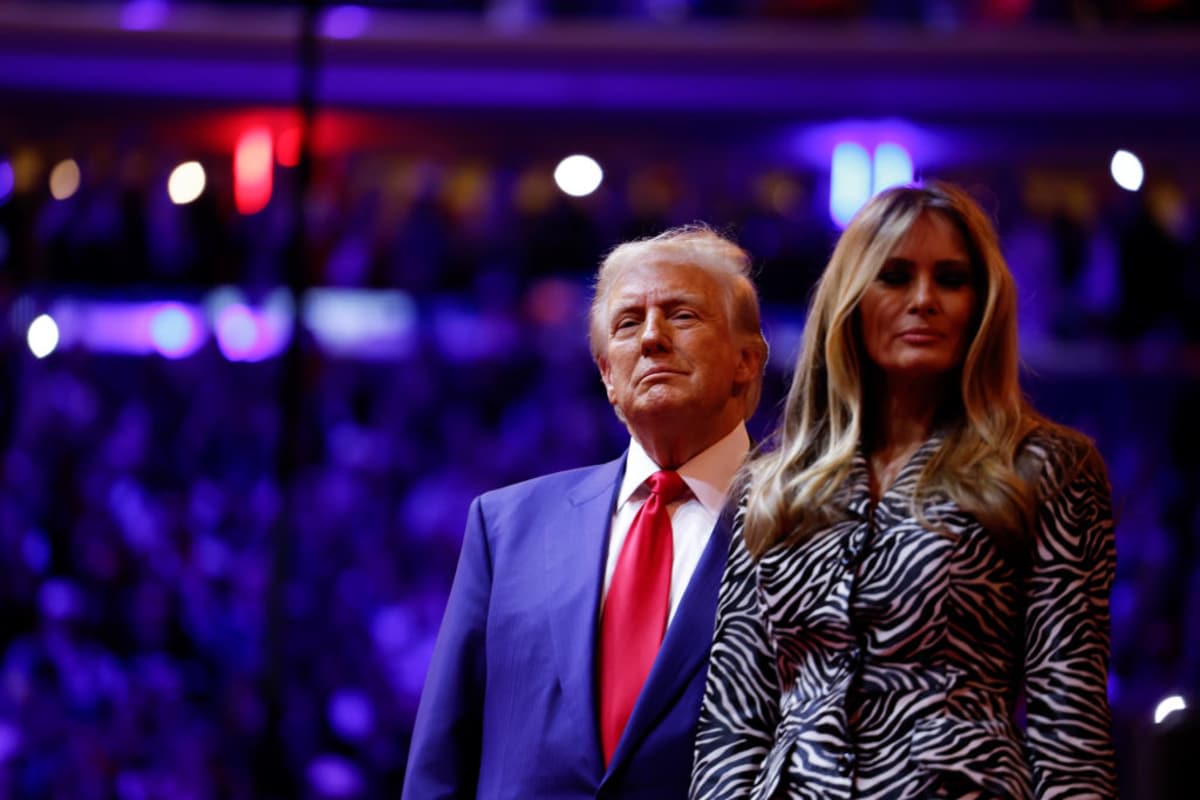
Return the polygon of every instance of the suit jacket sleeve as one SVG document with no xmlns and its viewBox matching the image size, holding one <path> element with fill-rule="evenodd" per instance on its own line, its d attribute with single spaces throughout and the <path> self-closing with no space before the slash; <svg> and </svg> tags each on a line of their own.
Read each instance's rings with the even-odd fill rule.
<svg viewBox="0 0 1200 800">
<path fill-rule="evenodd" d="M 1116 783 L 1107 682 L 1109 651 L 1109 594 L 1115 571 L 1115 549 L 1109 485 L 1100 457 L 1089 447 L 1080 460 L 1077 449 L 1062 466 L 1062 454 L 1050 453 L 1042 487 L 1055 486 L 1039 511 L 1029 577 L 1025 626 L 1025 676 L 1028 746 L 1037 798 L 1116 798 Z M 1065 480 L 1060 473 L 1072 473 Z"/>
<path fill-rule="evenodd" d="M 690 796 L 695 800 L 727 800 L 731 798 L 748 797 L 771 747 L 778 718 L 779 686 L 773 645 L 758 599 L 755 563 L 743 544 L 740 516 L 732 535 L 731 551 L 719 592 L 717 619 L 696 743 L 696 749 Z"/>
<path fill-rule="evenodd" d="M 487 621 L 492 581 L 492 566 L 481 502 L 478 497 L 471 505 L 460 558 L 418 709 L 410 751 L 403 793 L 404 800 L 428 800 L 475 797 L 479 770 L 482 735 L 482 714 L 485 683 L 485 656 Z"/>
</svg>

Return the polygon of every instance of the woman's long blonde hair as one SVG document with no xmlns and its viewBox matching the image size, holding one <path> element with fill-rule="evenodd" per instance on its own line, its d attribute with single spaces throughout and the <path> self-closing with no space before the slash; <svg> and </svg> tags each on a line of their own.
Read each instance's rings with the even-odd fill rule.
<svg viewBox="0 0 1200 800">
<path fill-rule="evenodd" d="M 923 213 L 942 213 L 961 233 L 972 267 L 979 303 L 973 334 L 959 374 L 958 392 L 940 400 L 939 421 L 946 429 L 946 441 L 924 466 L 915 486 L 914 512 L 921 519 L 922 498 L 939 489 L 1001 539 L 1006 549 L 1025 543 L 1035 512 L 1035 486 L 1017 470 L 1018 445 L 1036 428 L 1050 424 L 1027 403 L 1019 385 L 1015 287 L 988 216 L 963 190 L 943 182 L 916 187 L 898 187 L 881 192 L 861 209 L 843 233 L 815 290 L 782 422 L 772 448 L 752 461 L 744 535 L 748 549 L 757 557 L 776 544 L 799 542 L 838 516 L 832 502 L 850 471 L 864 428 L 864 352 L 856 313 L 862 296 L 898 243 Z"/>
</svg>

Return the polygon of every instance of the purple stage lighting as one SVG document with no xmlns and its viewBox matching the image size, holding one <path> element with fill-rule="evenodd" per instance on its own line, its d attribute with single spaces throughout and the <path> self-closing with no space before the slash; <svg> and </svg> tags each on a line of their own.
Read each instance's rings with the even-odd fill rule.
<svg viewBox="0 0 1200 800">
<path fill-rule="evenodd" d="M 245 304 L 237 290 L 222 289 L 215 291 L 208 301 L 209 313 L 218 346 L 224 356 L 231 361 L 256 362 L 278 355 L 290 339 L 292 328 L 293 308 L 287 290 L 276 290 L 261 307 L 255 308 Z"/>
<path fill-rule="evenodd" d="M 160 28 L 164 24 L 168 11 L 166 0 L 129 0 L 122 9 L 120 26 L 127 30 L 145 31 Z"/>
<path fill-rule="evenodd" d="M 323 35 L 329 38 L 338 39 L 352 39 L 360 36 L 367 30 L 369 19 L 369 13 L 367 9 L 356 5 L 341 5 L 329 8 L 322 17 L 320 28 Z"/>
<path fill-rule="evenodd" d="M 15 178 L 13 168 L 8 160 L 0 161 L 0 205 L 4 204 L 11 195 L 15 184 Z"/>
</svg>

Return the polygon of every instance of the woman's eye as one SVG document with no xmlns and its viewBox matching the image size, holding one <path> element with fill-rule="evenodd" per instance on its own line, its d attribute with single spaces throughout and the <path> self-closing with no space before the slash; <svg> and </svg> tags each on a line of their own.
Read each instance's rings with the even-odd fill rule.
<svg viewBox="0 0 1200 800">
<path fill-rule="evenodd" d="M 878 280 L 889 285 L 902 285 L 908 281 L 908 273 L 902 270 L 884 270 L 878 274 Z"/>
<path fill-rule="evenodd" d="M 961 288 L 969 283 L 969 278 L 968 274 L 955 272 L 956 273 L 947 273 L 943 274 L 938 277 L 938 282 L 942 285 L 949 288 Z"/>
</svg>

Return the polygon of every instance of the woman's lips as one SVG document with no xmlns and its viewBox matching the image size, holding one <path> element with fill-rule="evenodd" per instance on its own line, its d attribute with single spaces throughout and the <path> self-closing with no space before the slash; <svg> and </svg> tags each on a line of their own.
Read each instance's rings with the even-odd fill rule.
<svg viewBox="0 0 1200 800">
<path fill-rule="evenodd" d="M 939 341 L 945 337 L 939 332 L 932 329 L 912 329 L 902 332 L 898 337 L 903 341 L 910 344 L 929 344 Z"/>
</svg>

